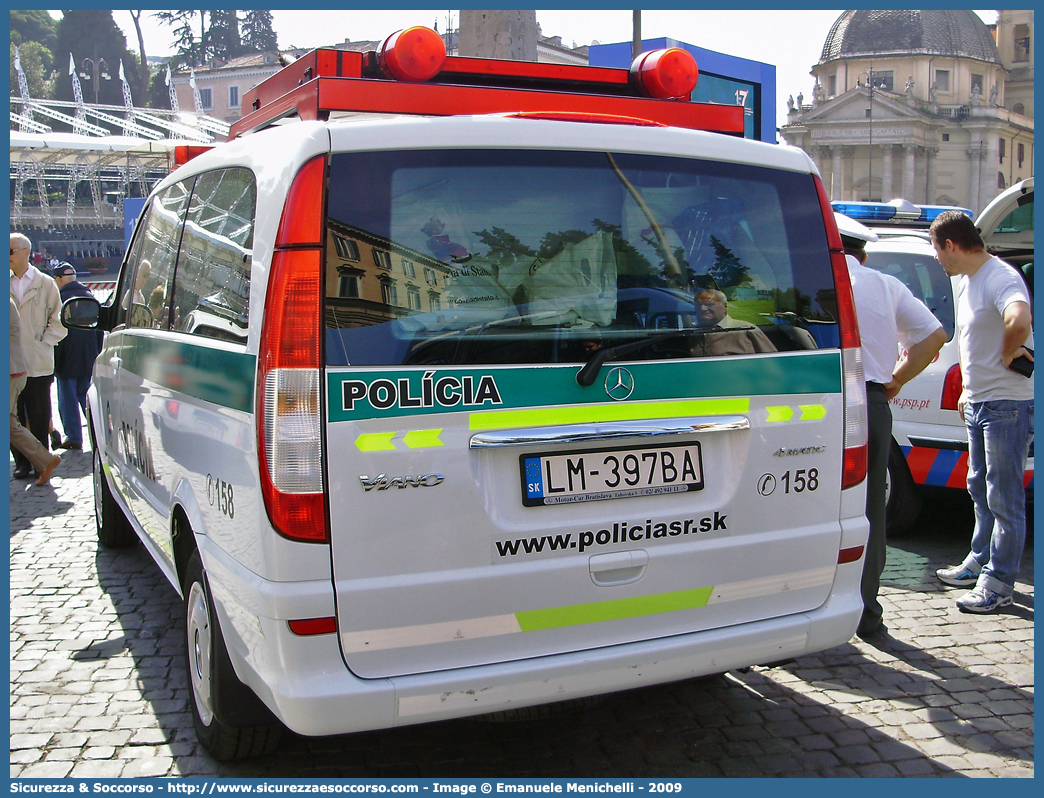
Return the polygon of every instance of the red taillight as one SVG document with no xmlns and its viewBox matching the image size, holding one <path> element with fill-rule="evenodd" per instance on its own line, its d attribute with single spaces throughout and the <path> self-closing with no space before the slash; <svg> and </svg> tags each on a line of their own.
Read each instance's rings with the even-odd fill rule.
<svg viewBox="0 0 1044 798">
<path fill-rule="evenodd" d="M 959 364 L 955 364 L 948 369 L 945 376 L 940 405 L 942 410 L 958 410 L 958 403 L 963 390 L 963 382 L 961 369 Z"/>
<path fill-rule="evenodd" d="M 385 73 L 398 80 L 416 82 L 429 80 L 441 71 L 446 58 L 445 45 L 440 35 L 432 29 L 421 26 L 415 26 L 394 33 L 385 40 L 378 53 L 378 62 Z"/>
<path fill-rule="evenodd" d="M 866 479 L 867 472 L 867 443 L 844 448 L 843 460 L 842 487 L 844 489 L 856 486 Z"/>
<path fill-rule="evenodd" d="M 699 73 L 696 61 L 690 53 L 679 48 L 668 48 L 640 54 L 634 59 L 630 68 L 630 79 L 638 85 L 646 96 L 661 99 L 677 99 L 689 96 L 697 84 Z"/>
<path fill-rule="evenodd" d="M 831 252 L 831 263 L 835 285 L 840 341 L 841 347 L 846 349 L 857 348 L 861 347 L 861 341 L 850 275 L 845 253 Z"/>
<path fill-rule="evenodd" d="M 856 312 L 850 277 L 841 239 L 827 193 L 821 179 L 815 176 L 814 179 L 826 229 L 827 241 L 831 254 L 831 264 L 835 284 L 840 340 L 841 348 L 852 348 L 861 346 Z"/>
<path fill-rule="evenodd" d="M 325 156 L 318 156 L 310 161 L 300 170 L 291 187 L 277 233 L 276 248 L 295 246 L 322 246 L 324 180 L 325 180 Z"/>
<path fill-rule="evenodd" d="M 842 373 L 845 408 L 844 446 L 841 488 L 846 489 L 857 485 L 866 479 L 868 428 L 865 377 L 862 361 L 861 342 L 850 275 L 841 239 L 827 193 L 820 178 L 813 176 L 825 226 L 834 281 L 842 362 Z"/>
<path fill-rule="evenodd" d="M 315 635 L 328 634 L 336 632 L 336 619 L 331 617 L 288 621 L 288 626 L 293 633 L 300 636 L 311 636 Z"/>
<path fill-rule="evenodd" d="M 256 412 L 262 492 L 271 523 L 279 533 L 293 540 L 324 542 L 328 540 L 322 457 L 319 371 L 322 309 L 321 271 L 322 257 L 322 218 L 325 156 L 318 156 L 303 167 L 295 179 L 283 210 L 271 266 L 259 351 Z"/>
<path fill-rule="evenodd" d="M 280 368 L 319 368 L 319 324 L 321 309 L 319 288 L 320 278 L 321 253 L 316 249 L 278 251 L 274 253 L 266 301 L 264 327 L 262 333 L 260 371 L 265 372 Z"/>
</svg>

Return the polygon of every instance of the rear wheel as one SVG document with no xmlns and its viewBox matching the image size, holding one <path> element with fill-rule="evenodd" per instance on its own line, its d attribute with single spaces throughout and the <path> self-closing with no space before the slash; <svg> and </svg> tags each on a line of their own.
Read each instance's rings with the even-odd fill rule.
<svg viewBox="0 0 1044 798">
<path fill-rule="evenodd" d="M 904 456 L 898 444 L 892 441 L 888 462 L 886 493 L 886 536 L 897 537 L 909 532 L 921 511 L 922 501 L 911 476 Z"/>
<path fill-rule="evenodd" d="M 197 737 L 204 748 L 218 761 L 252 757 L 269 753 L 277 747 L 283 728 L 252 691 L 238 679 L 231 664 L 213 607 L 212 597 L 198 551 L 194 551 L 188 564 L 184 586 L 186 621 L 186 660 L 192 699 L 190 703 Z"/>
<path fill-rule="evenodd" d="M 98 539 L 101 545 L 107 548 L 117 548 L 131 546 L 136 540 L 136 535 L 125 515 L 114 499 L 104 472 L 99 448 L 96 444 L 93 448 L 93 475 L 95 511 Z"/>
</svg>

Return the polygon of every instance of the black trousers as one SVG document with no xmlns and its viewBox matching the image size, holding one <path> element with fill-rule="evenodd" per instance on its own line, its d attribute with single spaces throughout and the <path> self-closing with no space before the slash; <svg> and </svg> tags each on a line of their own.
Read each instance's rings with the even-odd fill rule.
<svg viewBox="0 0 1044 798">
<path fill-rule="evenodd" d="M 886 492 L 887 466 L 891 443 L 892 419 L 889 402 L 882 386 L 867 384 L 868 410 L 868 462 L 866 512 L 870 527 L 861 582 L 861 591 L 864 607 L 860 628 L 868 632 L 880 623 L 884 611 L 878 599 L 879 586 L 886 559 Z"/>
<path fill-rule="evenodd" d="M 45 449 L 49 449 L 49 429 L 52 417 L 51 398 L 52 375 L 41 377 L 28 377 L 24 388 L 18 398 L 17 410 L 19 420 L 41 443 Z M 17 467 L 31 468 L 31 463 L 21 452 L 12 447 L 11 449 Z"/>
</svg>

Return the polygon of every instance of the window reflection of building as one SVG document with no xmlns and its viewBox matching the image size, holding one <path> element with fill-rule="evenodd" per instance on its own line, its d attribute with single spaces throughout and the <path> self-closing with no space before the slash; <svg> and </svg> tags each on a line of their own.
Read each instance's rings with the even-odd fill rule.
<svg viewBox="0 0 1044 798">
<path fill-rule="evenodd" d="M 337 255 L 340 259 L 358 262 L 360 259 L 360 254 L 358 244 L 353 240 L 335 234 L 332 236 Z"/>
<path fill-rule="evenodd" d="M 438 276 L 443 275 L 442 283 L 452 268 L 423 253 L 394 245 L 385 238 L 374 236 L 361 230 L 343 225 L 331 219 L 327 236 L 327 265 L 325 289 L 328 325 L 334 327 L 367 326 L 389 321 L 409 314 L 442 310 Z M 428 290 L 426 304 L 417 281 L 418 264 L 423 271 Z M 372 261 L 360 259 L 360 253 L 369 251 Z"/>
</svg>

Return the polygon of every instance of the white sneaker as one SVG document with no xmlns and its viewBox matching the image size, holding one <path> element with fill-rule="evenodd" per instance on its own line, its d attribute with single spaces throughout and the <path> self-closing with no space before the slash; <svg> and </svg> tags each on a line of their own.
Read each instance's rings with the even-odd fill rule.
<svg viewBox="0 0 1044 798">
<path fill-rule="evenodd" d="M 993 612 L 1002 607 L 1013 604 L 1013 599 L 1011 595 L 1003 596 L 981 585 L 977 586 L 956 601 L 957 605 L 961 611 L 984 614 Z"/>
</svg>

